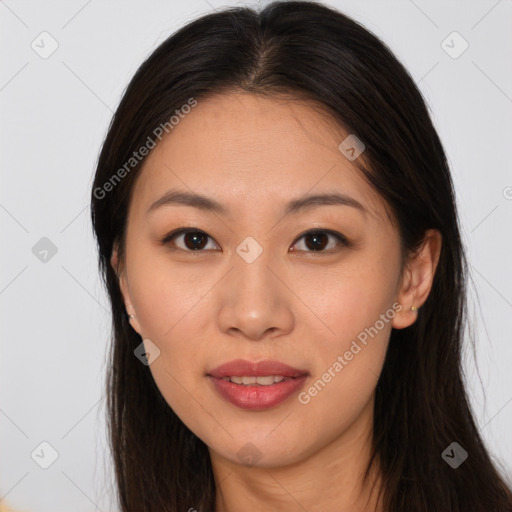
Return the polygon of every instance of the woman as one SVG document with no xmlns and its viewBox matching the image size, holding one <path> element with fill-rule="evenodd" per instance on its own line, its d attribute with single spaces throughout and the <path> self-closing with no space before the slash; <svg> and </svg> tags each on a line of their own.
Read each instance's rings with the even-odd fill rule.
<svg viewBox="0 0 512 512">
<path fill-rule="evenodd" d="M 446 157 L 422 97 L 409 74 L 380 40 L 344 14 L 314 2 L 277 2 L 257 12 L 247 8 L 226 9 L 192 21 L 160 45 L 140 67 L 128 87 L 115 114 L 100 155 L 92 191 L 92 219 L 99 246 L 99 262 L 113 309 L 113 339 L 108 386 L 109 428 L 121 511 L 335 510 L 340 511 L 512 511 L 512 494 L 494 466 L 475 425 L 462 381 L 460 356 L 465 322 L 467 267 L 460 234 L 453 188 Z"/>
</svg>

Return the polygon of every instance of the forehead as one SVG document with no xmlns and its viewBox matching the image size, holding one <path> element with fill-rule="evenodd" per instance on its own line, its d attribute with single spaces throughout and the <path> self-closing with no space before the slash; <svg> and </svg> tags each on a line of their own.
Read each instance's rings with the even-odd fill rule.
<svg viewBox="0 0 512 512">
<path fill-rule="evenodd" d="M 137 179 L 133 196 L 136 208 L 146 208 L 169 190 L 178 188 L 185 191 L 214 197 L 236 215 L 242 213 L 239 208 L 268 209 L 270 202 L 282 204 L 297 196 L 315 193 L 339 191 L 363 203 L 369 212 L 380 218 L 385 210 L 382 200 L 365 180 L 358 168 L 341 153 L 338 147 L 348 134 L 322 109 L 311 103 L 284 96 L 269 98 L 246 93 L 230 93 L 199 100 L 196 106 L 187 113 L 180 116 L 179 121 L 147 157 Z"/>
</svg>

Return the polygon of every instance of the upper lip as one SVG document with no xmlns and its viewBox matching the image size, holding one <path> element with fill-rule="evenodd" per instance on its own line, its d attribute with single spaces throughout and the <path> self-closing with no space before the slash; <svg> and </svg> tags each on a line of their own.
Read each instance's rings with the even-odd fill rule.
<svg viewBox="0 0 512 512">
<path fill-rule="evenodd" d="M 207 373 L 207 374 L 217 378 L 236 376 L 280 376 L 293 378 L 309 374 L 307 370 L 297 369 L 278 361 L 272 360 L 249 361 L 241 359 L 237 359 L 222 364 Z"/>
</svg>

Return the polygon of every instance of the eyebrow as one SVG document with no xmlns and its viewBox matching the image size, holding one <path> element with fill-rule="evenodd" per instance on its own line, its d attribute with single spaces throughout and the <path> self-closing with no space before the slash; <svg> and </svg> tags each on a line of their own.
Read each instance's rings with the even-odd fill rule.
<svg viewBox="0 0 512 512">
<path fill-rule="evenodd" d="M 229 210 L 215 199 L 198 194 L 185 191 L 171 190 L 152 204 L 146 212 L 146 215 L 163 206 L 180 205 L 187 206 L 210 212 L 216 213 L 225 216 L 229 214 Z M 335 205 L 352 207 L 361 211 L 364 215 L 368 212 L 363 205 L 355 199 L 347 195 L 338 193 L 323 193 L 301 197 L 291 200 L 286 206 L 284 212 L 284 216 L 304 211 L 308 211 L 320 206 L 330 206 Z"/>
</svg>

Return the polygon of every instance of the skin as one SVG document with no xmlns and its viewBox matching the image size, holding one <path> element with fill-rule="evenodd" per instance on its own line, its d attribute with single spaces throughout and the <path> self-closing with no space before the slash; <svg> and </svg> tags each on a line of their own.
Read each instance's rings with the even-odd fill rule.
<svg viewBox="0 0 512 512">
<path fill-rule="evenodd" d="M 326 114 L 307 103 L 281 97 L 265 98 L 245 93 L 232 93 L 203 99 L 148 156 L 135 184 L 128 216 L 125 259 L 119 262 L 116 247 L 110 262 L 118 272 L 127 313 L 135 315 L 130 324 L 145 339 L 150 339 L 161 351 L 149 368 L 164 398 L 182 420 L 209 448 L 217 489 L 216 511 L 229 512 L 242 510 L 341 511 L 379 510 L 379 506 L 361 479 L 369 458 L 375 385 L 381 371 L 392 326 L 398 330 L 415 323 L 418 313 L 410 310 L 412 305 L 420 307 L 428 297 L 441 246 L 441 235 L 435 230 L 427 231 L 424 243 L 401 272 L 399 236 L 387 216 L 385 203 L 337 147 L 347 135 Z M 274 359 L 310 372 L 306 391 L 349 349 L 353 340 L 389 310 L 396 313 L 322 390 L 305 405 L 295 395 L 270 410 L 258 411 L 243 410 L 220 398 L 206 377 L 207 371 L 231 359 Z M 336 190 L 362 202 L 367 214 L 348 206 L 328 205 L 284 217 L 281 212 L 289 200 L 309 194 Z M 229 208 L 228 216 L 181 205 L 166 205 L 146 215 L 148 208 L 170 188 L 210 196 Z M 179 227 L 193 227 L 207 234 L 202 251 L 193 251 L 194 243 L 180 235 L 165 246 L 159 241 Z M 298 237 L 310 229 L 328 229 L 344 235 L 353 243 L 347 248 L 329 235 L 316 253 L 310 237 Z M 246 262 L 235 250 L 250 235 L 264 251 L 253 263 Z M 250 441 L 261 454 L 254 464 L 245 463 L 237 454 Z M 391 308 L 396 301 L 403 306 L 398 313 Z M 379 486 L 378 469 L 370 479 Z"/>
</svg>

